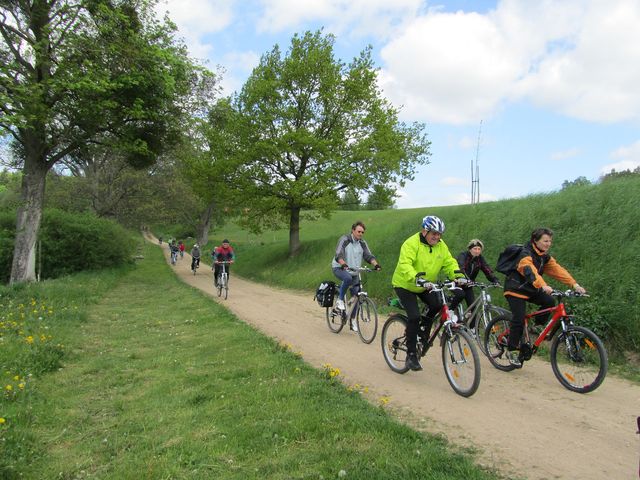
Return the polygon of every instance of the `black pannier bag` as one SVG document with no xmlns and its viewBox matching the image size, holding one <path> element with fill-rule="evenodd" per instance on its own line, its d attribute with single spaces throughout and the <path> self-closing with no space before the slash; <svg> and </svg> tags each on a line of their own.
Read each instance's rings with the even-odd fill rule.
<svg viewBox="0 0 640 480">
<path fill-rule="evenodd" d="M 318 303 L 319 307 L 328 308 L 334 306 L 334 299 L 336 291 L 336 286 L 335 282 L 331 281 L 322 281 L 316 291 L 314 298 Z"/>
</svg>

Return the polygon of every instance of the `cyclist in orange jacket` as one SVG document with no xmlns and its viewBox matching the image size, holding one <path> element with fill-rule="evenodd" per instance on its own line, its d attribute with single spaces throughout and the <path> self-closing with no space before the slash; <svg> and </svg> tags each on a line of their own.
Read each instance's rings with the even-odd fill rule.
<svg viewBox="0 0 640 480">
<path fill-rule="evenodd" d="M 555 299 L 550 294 L 554 289 L 545 282 L 542 275 L 545 274 L 567 285 L 580 294 L 586 293 L 585 289 L 579 285 L 569 272 L 556 261 L 549 253 L 553 237 L 553 231 L 547 228 L 537 228 L 532 232 L 530 241 L 525 244 L 515 271 L 510 273 L 505 280 L 504 293 L 512 313 L 511 325 L 508 342 L 508 349 L 512 351 L 521 350 L 520 341 L 523 333 L 527 301 L 538 305 L 542 308 L 550 308 L 556 305 Z M 537 322 L 546 323 L 548 316 L 542 316 L 537 317 Z M 521 362 L 524 352 L 520 351 L 519 359 Z"/>
</svg>

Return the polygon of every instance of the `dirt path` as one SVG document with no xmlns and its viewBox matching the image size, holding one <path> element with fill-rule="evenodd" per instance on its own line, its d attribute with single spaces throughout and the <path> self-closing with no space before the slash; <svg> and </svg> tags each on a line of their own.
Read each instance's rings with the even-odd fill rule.
<svg viewBox="0 0 640 480">
<path fill-rule="evenodd" d="M 240 318 L 272 337 L 292 345 L 293 350 L 301 353 L 306 362 L 318 368 L 327 363 L 340 369 L 344 383 L 368 386 L 368 398 L 377 405 L 381 397 L 390 397 L 388 406 L 415 429 L 444 434 L 453 444 L 476 447 L 479 451 L 479 462 L 500 469 L 504 474 L 536 479 L 618 480 L 638 478 L 639 440 L 636 434 L 636 418 L 640 413 L 640 387 L 608 375 L 599 390 L 585 395 L 573 393 L 563 388 L 556 380 L 549 364 L 535 359 L 527 363 L 523 369 L 508 373 L 496 370 L 483 357 L 481 384 L 476 394 L 468 399 L 456 395 L 448 384 L 443 371 L 439 351 L 431 351 L 423 361 L 424 370 L 400 375 L 392 372 L 383 359 L 378 337 L 371 345 L 364 345 L 355 333 L 344 331 L 336 336 L 327 329 L 323 311 L 312 300 L 312 292 L 298 293 L 269 287 L 232 276 L 228 301 L 219 299 L 213 289 L 211 270 L 204 264 L 195 277 L 190 271 L 191 256 L 185 255 L 173 269 L 185 282 L 213 296 Z M 168 261 L 168 250 L 163 243 L 163 250 Z M 380 327 L 385 318 L 380 316 Z"/>
</svg>

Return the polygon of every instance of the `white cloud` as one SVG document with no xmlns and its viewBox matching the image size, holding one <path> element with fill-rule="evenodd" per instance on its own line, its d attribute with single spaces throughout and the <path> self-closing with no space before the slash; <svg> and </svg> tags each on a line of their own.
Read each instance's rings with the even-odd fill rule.
<svg viewBox="0 0 640 480">
<path fill-rule="evenodd" d="M 264 32 L 275 33 L 298 28 L 308 22 L 316 22 L 325 26 L 327 30 L 338 35 L 346 34 L 351 35 L 374 35 L 382 38 L 398 28 L 403 22 L 416 15 L 424 0 L 396 0 L 392 2 L 385 0 L 260 0 L 263 11 L 257 26 L 258 30 Z"/>
<path fill-rule="evenodd" d="M 206 59 L 210 57 L 214 47 L 205 40 L 206 35 L 219 32 L 229 26 L 234 19 L 233 14 L 234 0 L 163 0 L 156 6 L 156 10 L 161 17 L 168 11 L 170 19 L 178 26 L 180 34 L 184 39 L 191 56 L 200 59 Z"/>
<path fill-rule="evenodd" d="M 624 146 L 617 149 L 610 153 L 610 158 L 618 161 L 603 166 L 600 171 L 603 174 L 609 173 L 613 170 L 619 171 L 630 170 L 634 170 L 640 166 L 640 140 L 628 146 Z"/>
<path fill-rule="evenodd" d="M 455 186 L 466 185 L 470 183 L 469 179 L 462 178 L 458 177 L 445 177 L 440 181 L 441 185 L 448 186 Z"/>
<path fill-rule="evenodd" d="M 403 114 L 407 118 L 454 124 L 473 123 L 492 116 L 506 102 L 524 99 L 561 114 L 589 121 L 614 122 L 640 119 L 640 37 L 640 3 L 636 0 L 576 0 L 532 2 L 528 0 L 502 0 L 495 9 L 485 14 L 432 10 L 416 18 L 385 45 L 381 52 L 385 64 L 380 79 L 385 93 L 395 104 L 404 105 Z"/>
<path fill-rule="evenodd" d="M 575 157 L 576 156 L 582 152 L 579 148 L 571 148 L 566 150 L 562 151 L 553 152 L 549 157 L 553 160 L 564 160 Z"/>
</svg>

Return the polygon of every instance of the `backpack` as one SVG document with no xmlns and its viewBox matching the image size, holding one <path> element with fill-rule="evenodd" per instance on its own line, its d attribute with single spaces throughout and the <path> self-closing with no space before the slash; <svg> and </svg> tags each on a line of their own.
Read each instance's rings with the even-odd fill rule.
<svg viewBox="0 0 640 480">
<path fill-rule="evenodd" d="M 334 299 L 336 291 L 336 286 L 335 282 L 331 281 L 322 281 L 316 291 L 314 298 L 317 302 L 319 306 L 324 308 L 328 308 L 332 307 L 334 303 Z"/>
<path fill-rule="evenodd" d="M 524 246 L 521 244 L 513 244 L 507 246 L 499 255 L 495 270 L 507 276 L 514 271 L 515 271 L 520 259 L 523 258 Z"/>
</svg>

